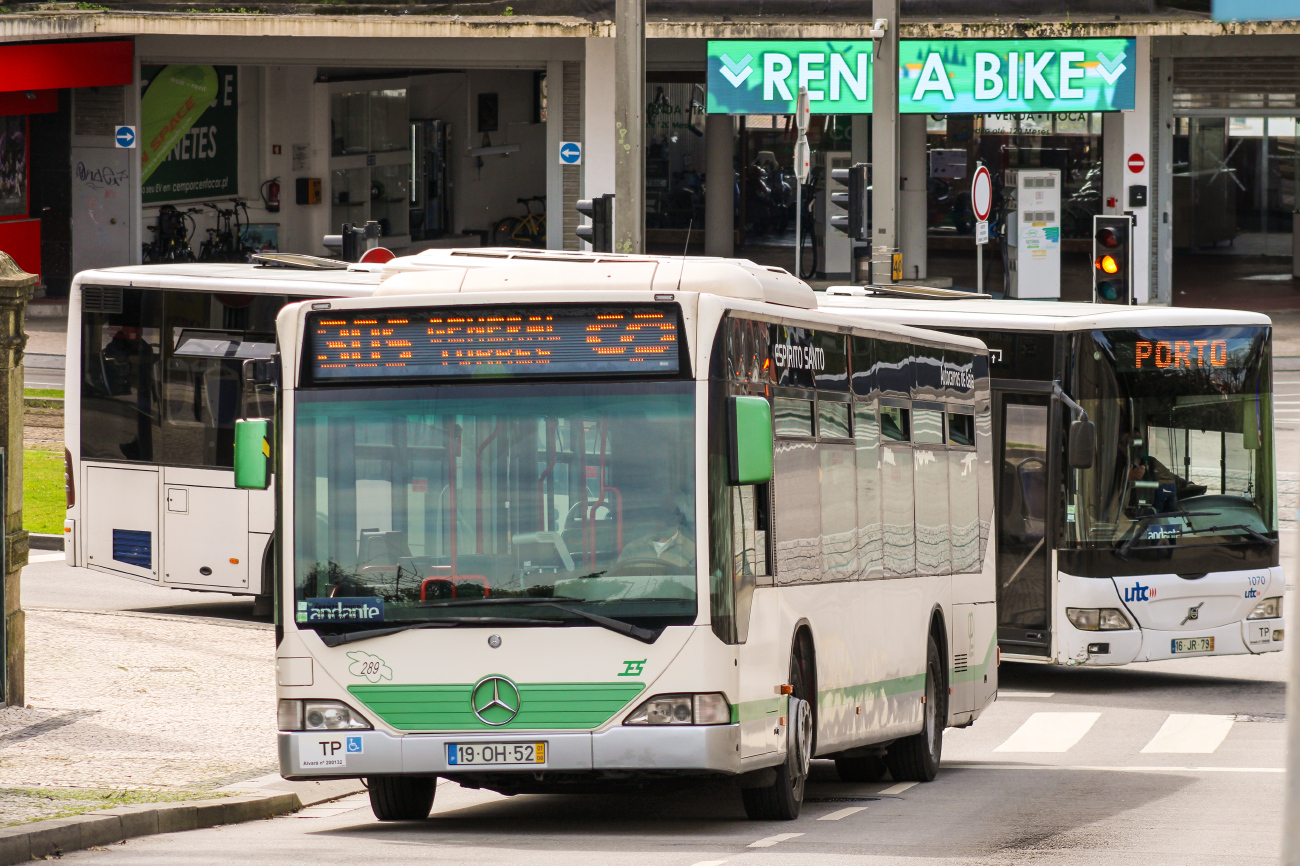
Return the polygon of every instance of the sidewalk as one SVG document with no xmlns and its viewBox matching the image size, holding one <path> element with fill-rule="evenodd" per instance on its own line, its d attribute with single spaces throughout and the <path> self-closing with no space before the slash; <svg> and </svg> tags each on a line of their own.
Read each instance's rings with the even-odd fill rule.
<svg viewBox="0 0 1300 866">
<path fill-rule="evenodd" d="M 359 783 L 287 783 L 277 773 L 273 631 L 270 625 L 123 612 L 70 611 L 38 608 L 27 610 L 27 707 L 0 708 L 0 825 L 10 825 L 126 803 L 206 799 L 231 794 L 297 794 L 303 805 L 344 795 L 360 789 Z M 115 790 L 123 799 L 107 797 Z"/>
</svg>

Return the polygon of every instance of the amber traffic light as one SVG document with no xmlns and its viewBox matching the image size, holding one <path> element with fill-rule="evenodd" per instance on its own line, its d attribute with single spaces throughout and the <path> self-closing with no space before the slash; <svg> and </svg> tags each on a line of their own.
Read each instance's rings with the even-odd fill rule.
<svg viewBox="0 0 1300 866">
<path fill-rule="evenodd" d="M 1099 216 L 1094 216 L 1093 250 L 1094 302 L 1127 305 L 1133 303 L 1132 280 L 1132 252 L 1131 248 L 1132 218 L 1128 216 Z"/>
<path fill-rule="evenodd" d="M 1120 265 L 1113 255 L 1106 254 L 1097 258 L 1095 264 L 1096 268 L 1108 275 L 1113 275 L 1118 273 L 1120 269 Z"/>
</svg>

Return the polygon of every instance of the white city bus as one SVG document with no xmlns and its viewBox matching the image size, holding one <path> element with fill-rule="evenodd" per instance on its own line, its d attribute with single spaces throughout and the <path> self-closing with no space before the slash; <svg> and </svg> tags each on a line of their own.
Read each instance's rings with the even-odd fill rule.
<svg viewBox="0 0 1300 866">
<path fill-rule="evenodd" d="M 235 489 L 232 467 L 234 422 L 258 396 L 247 389 L 240 374 L 243 360 L 274 355 L 274 315 L 292 299 L 371 294 L 380 277 L 357 266 L 335 270 L 294 270 L 239 264 L 173 264 L 92 270 L 78 274 L 71 289 L 65 388 L 65 451 L 67 498 L 65 553 L 68 564 L 170 587 L 262 596 L 269 614 L 270 588 L 269 550 L 274 526 L 274 502 L 270 492 Z"/>
<path fill-rule="evenodd" d="M 998 641 L 1007 659 L 1065 664 L 1109 665 L 1194 656 L 1274 652 L 1283 649 L 1285 577 L 1280 569 L 1272 409 L 1270 320 L 1259 313 L 1225 310 L 1138 307 L 971 298 L 920 298 L 866 293 L 862 288 L 842 287 L 822 295 L 820 308 L 866 321 L 891 321 L 979 337 L 990 348 L 997 499 Z M 1072 466 L 1067 446 L 1085 412 L 1096 444 L 1087 466 Z"/>
<path fill-rule="evenodd" d="M 385 820 L 426 818 L 439 776 L 503 792 L 580 790 L 595 784 L 690 776 L 733 778 L 751 818 L 789 819 L 798 815 L 810 757 L 833 758 L 844 779 L 931 779 L 937 770 L 944 726 L 971 724 L 994 698 L 996 679 L 988 356 L 979 341 L 818 312 L 812 290 L 785 272 L 743 261 L 476 250 L 430 252 L 392 262 L 374 298 L 291 304 L 279 314 L 280 388 L 274 421 L 241 420 L 235 456 L 239 484 L 260 488 L 274 465 L 279 483 L 279 752 L 282 775 L 292 779 L 366 777 L 375 816 Z"/>
</svg>

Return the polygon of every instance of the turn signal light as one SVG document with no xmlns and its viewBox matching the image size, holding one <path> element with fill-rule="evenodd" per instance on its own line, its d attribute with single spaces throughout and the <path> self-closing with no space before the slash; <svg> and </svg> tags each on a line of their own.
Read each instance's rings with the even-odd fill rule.
<svg viewBox="0 0 1300 866">
<path fill-rule="evenodd" d="M 1095 267 L 1099 270 L 1109 275 L 1113 275 L 1119 272 L 1120 268 L 1118 262 L 1114 256 L 1108 254 L 1096 258 Z"/>
</svg>

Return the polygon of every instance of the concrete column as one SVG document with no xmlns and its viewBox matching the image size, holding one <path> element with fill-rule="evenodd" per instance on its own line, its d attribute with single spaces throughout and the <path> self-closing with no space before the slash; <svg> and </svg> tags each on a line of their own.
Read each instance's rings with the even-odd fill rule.
<svg viewBox="0 0 1300 866">
<path fill-rule="evenodd" d="M 547 249 L 558 250 L 564 248 L 563 189 L 564 170 L 559 161 L 559 148 L 563 138 L 564 107 L 563 62 L 558 60 L 547 61 L 546 74 L 547 102 L 546 147 Z"/>
<path fill-rule="evenodd" d="M 39 277 L 22 271 L 7 254 L 0 253 L 0 356 L 5 361 L 0 367 L 6 398 L 5 412 L 0 417 L 0 440 L 5 448 L 6 487 L 4 508 L 5 546 L 3 586 L 4 705 L 21 706 L 25 704 L 24 664 L 25 654 L 25 622 L 20 593 L 22 569 L 28 559 L 28 534 L 23 528 L 23 397 L 24 379 L 22 359 L 27 339 L 23 329 L 25 308 Z"/>
<path fill-rule="evenodd" d="M 1129 207 L 1129 188 L 1134 185 L 1146 185 L 1149 199 L 1152 174 L 1151 158 L 1151 37 L 1139 35 L 1136 39 L 1136 57 L 1124 61 L 1132 62 L 1135 72 L 1135 110 L 1105 113 L 1103 120 L 1103 214 L 1117 214 L 1132 213 L 1135 217 L 1132 284 L 1136 303 L 1145 304 L 1151 301 L 1151 235 L 1153 228 L 1150 217 L 1151 207 Z M 1142 156 L 1146 163 L 1140 172 L 1131 172 L 1127 165 L 1128 157 L 1135 154 Z"/>
<path fill-rule="evenodd" d="M 133 81 L 125 96 L 125 109 L 126 123 L 135 127 L 137 132 L 137 147 L 131 154 L 134 158 L 130 166 L 128 187 L 131 205 L 131 216 L 129 231 L 129 248 L 130 264 L 142 264 L 143 248 L 143 236 L 148 233 L 144 228 L 142 201 L 142 185 L 139 137 L 143 134 L 141 108 L 141 64 L 139 52 L 135 50 L 133 61 Z"/>
<path fill-rule="evenodd" d="M 871 279 L 873 283 L 892 284 L 892 256 L 898 249 L 899 135 L 898 113 L 899 14 L 899 0 L 872 0 L 873 19 L 884 19 L 886 26 L 884 38 L 876 41 L 873 62 L 872 162 L 873 166 L 872 201 Z"/>
<path fill-rule="evenodd" d="M 927 277 L 927 230 L 928 226 L 927 203 L 928 158 L 926 143 L 926 114 L 902 114 L 900 118 L 900 163 L 901 185 L 899 222 L 900 250 L 903 255 L 903 281 L 922 280 Z"/>
<path fill-rule="evenodd" d="M 705 137 L 706 143 L 705 249 L 707 256 L 734 257 L 734 168 L 735 126 L 731 115 L 711 114 L 706 117 Z"/>
<path fill-rule="evenodd" d="M 615 133 L 613 120 L 615 105 L 614 66 L 614 40 L 605 38 L 586 38 L 585 43 L 585 55 L 583 67 L 583 112 L 582 123 L 584 147 L 582 198 L 587 199 L 615 191 Z M 584 242 L 583 249 L 590 249 Z"/>
<path fill-rule="evenodd" d="M 1151 74 L 1157 78 L 1151 92 L 1158 98 L 1150 108 L 1157 129 L 1152 139 L 1155 145 L 1148 170 L 1151 177 L 1150 204 L 1150 217 L 1157 259 L 1154 271 L 1150 302 L 1172 305 L 1172 233 L 1173 207 L 1172 203 L 1173 183 L 1172 158 L 1173 142 L 1172 89 L 1173 59 L 1168 50 L 1170 39 L 1166 37 L 1152 41 L 1153 54 L 1151 64 Z M 1157 58 L 1157 42 L 1161 49 Z"/>
<path fill-rule="evenodd" d="M 615 115 L 615 189 L 613 250 L 619 253 L 644 254 L 645 190 L 645 0 L 615 0 Z"/>
<path fill-rule="evenodd" d="M 872 160 L 871 135 L 871 114 L 858 114 L 851 117 L 851 160 L 853 164 L 866 163 L 870 164 Z M 851 262 L 849 282 L 853 284 L 860 282 L 870 282 L 870 238 L 866 241 L 851 241 L 851 249 L 860 254 L 865 249 L 865 258 L 853 258 Z M 822 226 L 817 230 L 825 231 L 826 227 Z M 869 180 L 874 177 L 874 172 L 869 176 Z"/>
</svg>

